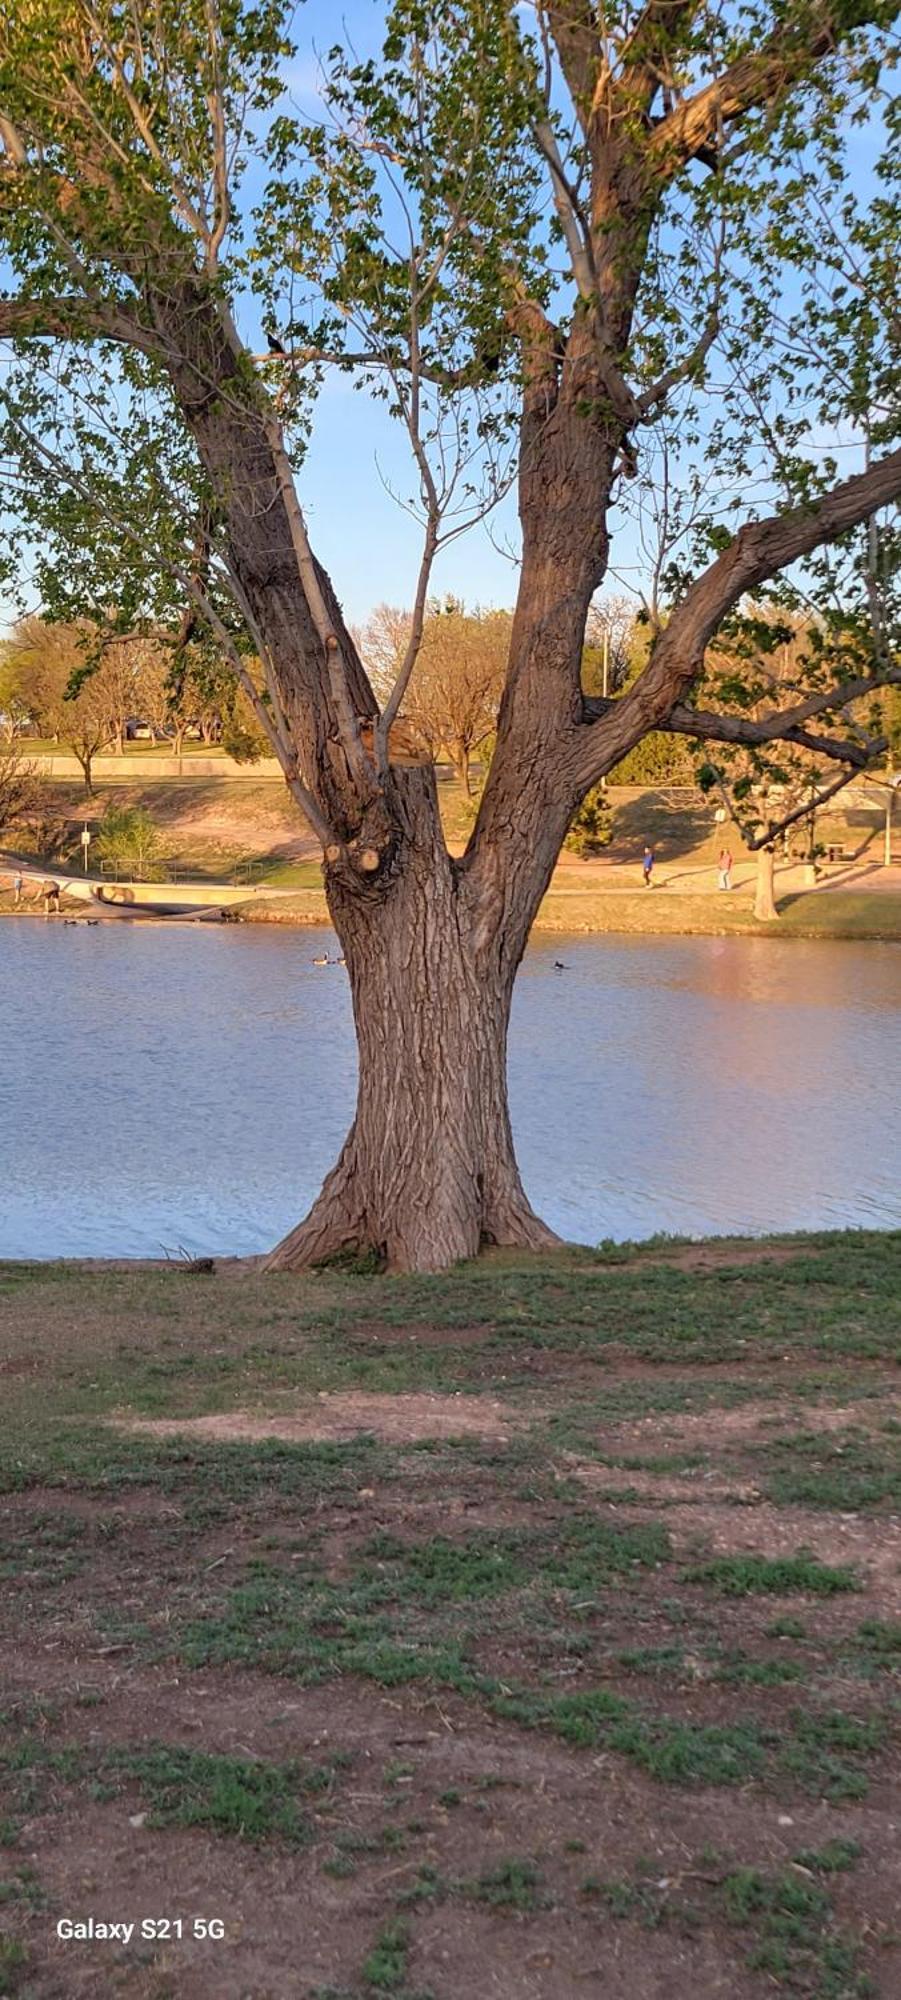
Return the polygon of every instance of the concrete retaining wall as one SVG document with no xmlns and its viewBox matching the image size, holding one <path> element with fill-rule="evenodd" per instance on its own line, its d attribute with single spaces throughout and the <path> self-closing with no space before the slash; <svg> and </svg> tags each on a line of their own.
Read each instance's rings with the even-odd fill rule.
<svg viewBox="0 0 901 2000">
<path fill-rule="evenodd" d="M 180 760 L 172 755 L 140 754 L 110 754 L 95 757 L 91 771 L 96 782 L 125 782 L 136 785 L 146 780 L 209 778 L 284 780 L 277 759 L 262 759 L 254 764 L 240 764 L 225 755 L 190 754 Z M 61 752 L 29 754 L 28 759 L 47 778 L 80 780 L 83 776 L 81 766 L 72 754 Z"/>
</svg>

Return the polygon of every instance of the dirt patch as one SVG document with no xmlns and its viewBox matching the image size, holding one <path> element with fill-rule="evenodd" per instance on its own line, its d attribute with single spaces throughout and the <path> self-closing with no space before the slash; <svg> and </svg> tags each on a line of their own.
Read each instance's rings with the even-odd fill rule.
<svg viewBox="0 0 901 2000">
<path fill-rule="evenodd" d="M 468 1436 L 505 1442 L 526 1420 L 508 1406 L 492 1399 L 467 1395 L 348 1393 L 324 1392 L 295 1414 L 259 1415 L 241 1410 L 192 1418 L 160 1419 L 113 1418 L 117 1427 L 140 1434 L 161 1437 L 188 1435 L 216 1442 L 254 1442 L 270 1440 L 289 1442 L 324 1441 L 345 1442 L 362 1435 L 373 1435 L 390 1444 Z"/>
<path fill-rule="evenodd" d="M 715 1408 L 701 1412 L 646 1416 L 615 1427 L 620 1444 L 626 1436 L 642 1442 L 652 1437 L 659 1443 L 690 1443 L 698 1448 L 771 1441 L 781 1434 L 791 1436 L 800 1427 L 819 1432 L 837 1433 L 852 1428 L 856 1430 L 876 1429 L 876 1419 L 881 1427 L 887 1417 L 901 1415 L 901 1399 L 889 1392 L 869 1404 L 865 1402 L 843 1407 L 820 1403 L 801 1412 L 788 1409 L 785 1402 L 747 1401 L 732 1409 Z"/>
<path fill-rule="evenodd" d="M 716 1482 L 717 1476 L 706 1470 L 678 1476 L 639 1469 L 627 1469 L 577 1461 L 567 1466 L 567 1476 L 575 1478 L 589 1490 L 609 1495 L 633 1493 L 660 1503 L 745 1505 L 754 1503 L 761 1498 L 759 1487 L 737 1480 L 726 1485 Z"/>
<path fill-rule="evenodd" d="M 785 1264 L 811 1253 L 803 1244 L 774 1245 L 765 1243 L 755 1244 L 744 1239 L 740 1242 L 707 1242 L 702 1244 L 678 1246 L 656 1252 L 642 1253 L 636 1263 L 641 1267 L 666 1265 L 671 1268 L 700 1272 L 738 1266 L 769 1264 Z"/>
</svg>

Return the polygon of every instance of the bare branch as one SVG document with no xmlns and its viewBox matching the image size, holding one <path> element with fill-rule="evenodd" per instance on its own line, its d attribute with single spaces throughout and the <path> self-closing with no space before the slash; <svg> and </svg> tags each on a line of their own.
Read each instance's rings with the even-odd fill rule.
<svg viewBox="0 0 901 2000">
<path fill-rule="evenodd" d="M 213 139 L 213 178 L 215 193 L 214 220 L 207 247 L 208 267 L 213 270 L 231 219 L 226 124 L 220 65 L 220 51 L 221 33 L 216 0 L 204 0 L 212 80 L 208 101 Z"/>
<path fill-rule="evenodd" d="M 554 203 L 567 247 L 574 281 L 583 298 L 590 298 L 596 293 L 597 281 L 590 230 L 575 191 L 571 186 L 565 172 L 551 123 L 548 118 L 537 122 L 534 129 L 536 141 L 548 167 Z"/>
<path fill-rule="evenodd" d="M 719 334 L 721 321 L 722 287 L 722 259 L 725 240 L 725 219 L 721 223 L 714 254 L 713 271 L 713 299 L 703 328 L 695 345 L 683 359 L 664 372 L 658 380 L 638 398 L 639 407 L 644 417 L 656 414 L 675 388 L 688 379 L 700 368 Z"/>
</svg>

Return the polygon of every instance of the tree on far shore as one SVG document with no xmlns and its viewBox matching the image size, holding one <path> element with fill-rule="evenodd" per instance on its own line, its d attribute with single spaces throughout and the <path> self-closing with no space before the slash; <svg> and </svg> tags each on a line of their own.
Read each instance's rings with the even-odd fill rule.
<svg viewBox="0 0 901 2000">
<path fill-rule="evenodd" d="M 404 697 L 403 717 L 433 761 L 446 756 L 469 797 L 472 793 L 470 762 L 494 732 L 508 657 L 512 613 L 502 610 L 470 611 L 451 597 L 442 604 L 432 603 L 427 610 L 415 666 Z M 410 640 L 414 614 L 383 605 L 376 608 L 362 635 L 362 655 L 370 670 L 375 694 L 388 701 Z"/>
<path fill-rule="evenodd" d="M 846 718 L 898 674 L 897 624 L 889 610 L 901 487 L 895 6 L 885 0 L 754 0 L 721 8 L 653 1 L 602 16 L 587 1 L 397 0 L 383 8 L 383 49 L 370 59 L 338 45 L 324 62 L 320 117 L 308 120 L 285 95 L 293 10 L 279 0 L 178 0 L 0 0 L 0 235 L 9 268 L 1 310 L 0 441 L 17 477 L 6 531 L 29 538 L 56 617 L 123 597 L 146 617 L 198 623 L 221 647 L 323 848 L 327 903 L 346 955 L 360 1050 L 356 1119 L 312 1212 L 273 1253 L 269 1267 L 292 1268 L 367 1247 L 396 1269 L 442 1269 L 492 1243 L 543 1248 L 557 1241 L 530 1206 L 515 1159 L 507 1100 L 506 1041 L 515 974 L 568 827 L 583 798 L 653 731 L 756 753 L 785 742 L 846 770 L 872 763 L 886 740 Z M 418 668 L 436 558 L 516 477 L 522 551 L 492 760 L 465 855 L 448 855 L 431 767 L 391 763 L 392 732 Z M 332 369 L 383 402 L 408 443 L 413 476 L 396 495 L 423 529 L 411 622 L 392 688 L 377 695 L 311 540 L 297 485 L 323 379 Z M 823 618 L 838 598 L 856 646 L 812 661 L 803 684 L 756 701 L 751 669 L 709 680 L 707 651 L 736 615 L 780 578 Z M 646 662 L 628 688 L 590 695 L 581 681 L 588 611 L 603 583 L 645 559 L 628 518 L 634 495 L 653 508 L 661 532 L 647 593 L 651 622 Z"/>
</svg>

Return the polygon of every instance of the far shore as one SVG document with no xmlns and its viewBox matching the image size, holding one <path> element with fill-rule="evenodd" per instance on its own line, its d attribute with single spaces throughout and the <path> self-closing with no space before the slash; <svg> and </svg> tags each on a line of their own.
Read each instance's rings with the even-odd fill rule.
<svg viewBox="0 0 901 2000">
<path fill-rule="evenodd" d="M 793 856 L 776 864 L 777 922 L 760 922 L 753 914 L 757 862 L 733 827 L 725 834 L 712 803 L 690 788 L 665 786 L 610 787 L 615 832 L 610 849 L 585 860 L 564 850 L 534 925 L 535 935 L 763 936 L 883 941 L 901 939 L 901 860 L 884 867 L 884 812 L 880 797 L 866 787 L 850 788 L 838 807 L 818 816 L 817 835 L 821 860 L 815 880 L 802 859 L 800 835 Z M 251 882 L 276 893 L 236 912 L 239 923 L 330 928 L 317 841 L 282 785 L 208 775 L 168 782 L 135 776 L 127 785 L 99 783 L 91 800 L 61 781 L 52 786 L 59 810 L 75 832 L 97 827 L 107 805 L 139 805 L 150 813 L 161 834 L 161 862 L 178 883 L 222 884 L 222 906 L 228 907 L 227 885 Z M 473 813 L 458 783 L 443 775 L 438 793 L 450 852 L 463 853 Z M 0 874 L 0 915 L 45 916 L 39 894 L 15 911 L 9 869 Z M 731 891 L 718 889 L 717 859 L 724 837 L 735 854 Z M 656 852 L 653 887 L 644 889 L 640 859 L 646 841 Z M 77 918 L 85 906 L 74 904 L 70 913 Z"/>
<path fill-rule="evenodd" d="M 564 936 L 618 935 L 747 937 L 847 941 L 901 942 L 901 894 L 871 888 L 795 890 L 780 896 L 780 915 L 776 922 L 761 922 L 754 917 L 752 900 L 742 895 L 687 894 L 661 886 L 650 892 L 619 889 L 602 890 L 592 884 L 583 890 L 551 888 L 536 918 L 532 935 L 553 934 Z M 272 903 L 247 905 L 233 914 L 236 925 L 321 929 L 332 928 L 324 893 L 308 890 Z M 9 897 L 0 898 L 0 917 L 59 925 L 71 907 L 64 902 L 60 916 L 45 918 L 42 905 L 14 908 Z M 83 924 L 84 905 L 72 901 L 71 916 Z"/>
</svg>

